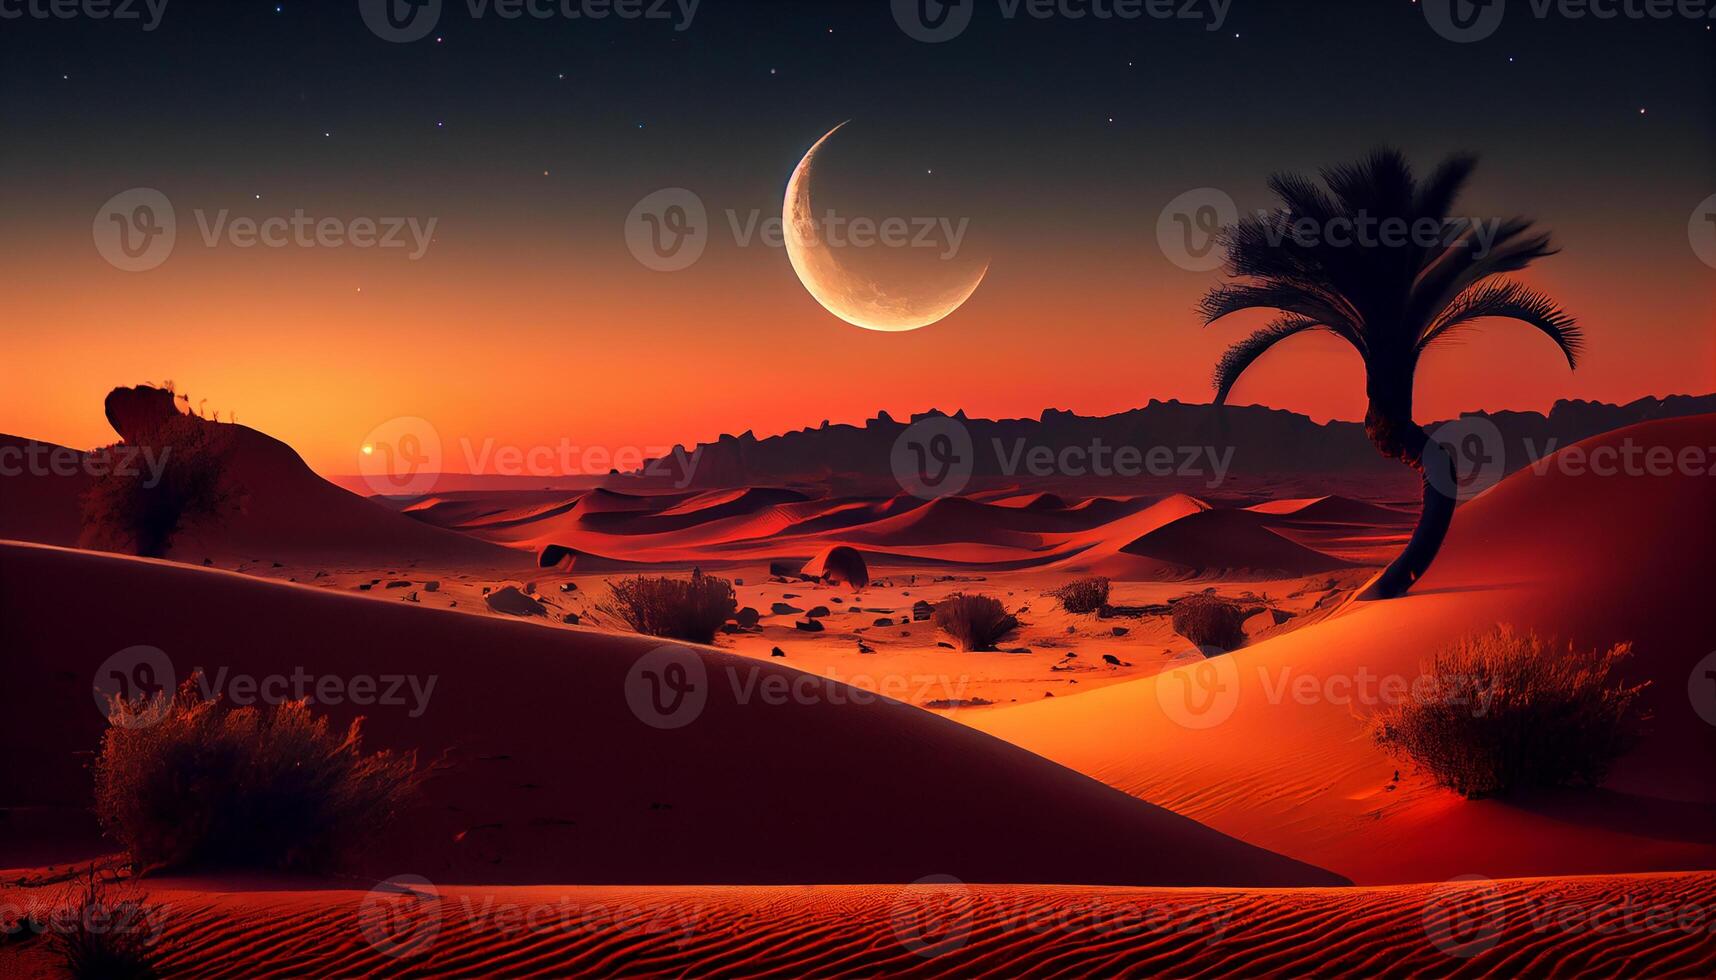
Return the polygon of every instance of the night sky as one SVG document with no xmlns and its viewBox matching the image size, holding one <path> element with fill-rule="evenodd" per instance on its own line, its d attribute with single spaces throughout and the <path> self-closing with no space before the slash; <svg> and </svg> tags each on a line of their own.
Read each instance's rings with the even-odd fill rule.
<svg viewBox="0 0 1716 980">
<path fill-rule="evenodd" d="M 1617 399 L 1716 389 L 1712 270 L 1688 244 L 1688 224 L 1716 181 L 1716 19 L 1536 19 L 1527 0 L 1513 0 L 1493 37 L 1462 45 L 1440 37 L 1410 0 L 1234 1 L 1217 31 L 1207 2 L 1185 19 L 1005 18 L 1001 0 L 977 1 L 964 33 L 935 45 L 908 37 L 885 0 L 703 0 L 688 27 L 673 4 L 670 19 L 474 18 L 465 0 L 448 0 L 428 38 L 391 44 L 367 29 L 355 2 L 168 1 L 157 28 L 85 17 L 0 19 L 0 123 L 7 384 L 0 398 L 0 430 L 82 446 L 107 441 L 98 399 L 112 385 L 163 379 L 293 444 L 323 472 L 346 472 L 366 430 L 395 415 L 428 417 L 445 434 L 654 446 L 938 407 L 994 416 L 1034 415 L 1047 405 L 1100 414 L 1167 397 L 1207 401 L 1209 367 L 1251 321 L 1200 329 L 1191 307 L 1216 276 L 1175 267 L 1155 244 L 1163 205 L 1191 188 L 1219 187 L 1246 209 L 1266 206 L 1266 175 L 1347 161 L 1381 142 L 1401 147 L 1426 171 L 1443 153 L 1471 149 L 1483 157 L 1465 213 L 1533 215 L 1566 249 L 1528 276 L 1579 315 L 1591 343 L 1589 362 L 1572 375 L 1547 341 L 1520 325 L 1497 323 L 1423 366 L 1418 414 L 1427 419 L 1475 408 L 1547 409 L 1557 397 Z M 724 214 L 778 216 L 787 175 L 812 142 L 850 118 L 829 154 L 828 189 L 852 213 L 967 216 L 972 250 L 991 261 L 988 278 L 962 310 L 914 334 L 872 334 L 829 315 L 802 289 L 780 249 L 736 245 Z M 436 218 L 435 240 L 419 261 L 384 249 L 206 247 L 192 213 Z M 1329 418 L 1363 414 L 1357 361 L 1333 341 L 1297 339 L 1255 367 L 1234 397 Z M 694 190 L 714 219 L 705 257 L 681 273 L 646 270 L 628 252 L 623 224 L 638 199 L 668 186 Z M 145 273 L 118 271 L 92 245 L 91 226 L 105 200 L 139 186 L 170 197 L 180 225 L 172 258 Z M 29 0 L 0 0 L 0 13 L 26 10 Z"/>
</svg>

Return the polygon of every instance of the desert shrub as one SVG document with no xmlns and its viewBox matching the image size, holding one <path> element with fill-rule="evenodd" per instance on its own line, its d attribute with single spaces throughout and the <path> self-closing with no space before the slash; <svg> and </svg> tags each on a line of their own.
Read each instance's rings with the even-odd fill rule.
<svg viewBox="0 0 1716 980">
<path fill-rule="evenodd" d="M 1465 638 L 1432 656 L 1410 698 L 1382 712 L 1373 731 L 1378 745 L 1426 770 L 1437 783 L 1471 798 L 1506 795 L 1526 788 L 1600 784 L 1613 761 L 1636 743 L 1641 722 L 1636 699 L 1646 685 L 1628 685 L 1616 678 L 1616 669 L 1630 653 L 1630 644 L 1619 644 L 1604 652 L 1560 648 L 1532 633 L 1520 633 L 1504 626 Z"/>
<path fill-rule="evenodd" d="M 160 975 L 156 965 L 160 909 L 143 901 L 141 897 L 113 887 L 91 867 L 87 876 L 75 882 L 58 906 L 49 911 L 44 926 L 52 953 L 69 976 L 83 980 L 153 980 Z"/>
<path fill-rule="evenodd" d="M 956 593 L 935 606 L 933 617 L 935 626 L 953 636 L 965 651 L 986 651 L 994 649 L 995 643 L 1019 626 L 1017 619 L 1006 612 L 1000 601 L 988 596 Z"/>
<path fill-rule="evenodd" d="M 1244 645 L 1246 639 L 1244 629 L 1246 613 L 1241 607 L 1212 595 L 1194 595 L 1175 602 L 1171 606 L 1172 626 L 1176 633 L 1186 638 L 1206 653 L 1230 651 Z"/>
<path fill-rule="evenodd" d="M 1051 592 L 1052 596 L 1057 599 L 1068 612 L 1079 614 L 1095 612 L 1107 604 L 1110 593 L 1110 580 L 1105 577 L 1087 577 L 1070 582 Z"/>
<path fill-rule="evenodd" d="M 409 802 L 419 783 L 415 753 L 362 752 L 359 719 L 343 732 L 330 729 L 326 718 L 313 716 L 305 701 L 291 701 L 269 708 L 233 707 L 200 696 L 195 675 L 175 695 L 128 701 L 115 697 L 95 767 L 96 814 L 108 835 L 124 846 L 135 868 L 154 869 L 201 866 L 317 870 L 335 867 L 388 826 Z"/>
<path fill-rule="evenodd" d="M 175 415 L 151 429 L 146 447 L 153 457 L 139 455 L 143 448 L 117 444 L 91 452 L 90 471 L 97 474 L 82 500 L 84 526 L 94 545 L 129 550 L 144 557 L 164 557 L 177 533 L 197 523 L 217 519 L 227 512 L 236 494 L 226 475 L 230 446 L 230 431 L 193 415 Z"/>
<path fill-rule="evenodd" d="M 689 580 L 660 577 L 648 578 L 641 576 L 610 582 L 610 597 L 597 605 L 598 609 L 616 618 L 635 631 L 649 635 L 701 643 L 711 643 L 718 629 L 737 612 L 737 604 L 731 581 L 694 571 Z"/>
</svg>

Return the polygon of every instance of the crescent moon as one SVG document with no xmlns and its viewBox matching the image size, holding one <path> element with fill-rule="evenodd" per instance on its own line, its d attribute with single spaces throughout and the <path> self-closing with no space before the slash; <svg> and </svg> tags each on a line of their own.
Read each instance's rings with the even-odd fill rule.
<svg viewBox="0 0 1716 980">
<path fill-rule="evenodd" d="M 811 205 L 811 188 L 818 153 L 846 123 L 842 122 L 816 142 L 799 162 L 788 183 L 783 206 L 786 251 L 800 282 L 823 307 L 846 322 L 869 330 L 895 332 L 915 330 L 945 318 L 964 304 L 980 285 L 988 269 L 987 262 L 971 279 L 909 292 L 883 284 L 843 266 L 834 251 L 822 241 Z"/>
</svg>

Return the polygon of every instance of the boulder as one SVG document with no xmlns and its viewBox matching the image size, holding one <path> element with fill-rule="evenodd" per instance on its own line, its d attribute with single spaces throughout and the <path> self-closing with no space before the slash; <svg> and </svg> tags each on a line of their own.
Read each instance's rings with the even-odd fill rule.
<svg viewBox="0 0 1716 980">
<path fill-rule="evenodd" d="M 801 572 L 804 576 L 818 579 L 829 584 L 844 584 L 857 591 L 869 584 L 870 579 L 866 563 L 861 553 L 847 545 L 833 545 L 822 550 L 803 566 Z"/>
</svg>

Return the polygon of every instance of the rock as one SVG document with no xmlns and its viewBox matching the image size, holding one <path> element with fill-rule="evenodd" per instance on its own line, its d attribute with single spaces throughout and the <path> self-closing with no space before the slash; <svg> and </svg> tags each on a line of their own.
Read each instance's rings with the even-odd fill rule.
<svg viewBox="0 0 1716 980">
<path fill-rule="evenodd" d="M 429 592 L 438 592 L 441 584 L 438 580 L 432 580 L 424 583 L 423 590 Z"/>
<path fill-rule="evenodd" d="M 954 649 L 953 644 L 943 641 L 938 641 L 937 646 L 943 648 L 950 649 Z"/>
<path fill-rule="evenodd" d="M 743 578 L 735 578 L 733 581 L 734 586 L 744 586 L 745 582 Z"/>
<path fill-rule="evenodd" d="M 923 600 L 919 600 L 912 605 L 912 619 L 915 621 L 924 621 L 928 620 L 933 616 L 934 608 L 931 604 Z"/>
<path fill-rule="evenodd" d="M 804 566 L 804 562 L 787 559 L 771 561 L 769 565 L 769 575 L 785 580 L 799 577 Z"/>
<path fill-rule="evenodd" d="M 1129 632 L 1129 628 L 1121 626 L 1114 626 L 1111 631 L 1113 636 L 1120 637 L 1126 636 Z"/>
<path fill-rule="evenodd" d="M 809 610 L 806 614 L 807 618 L 816 618 L 825 617 L 831 615 L 831 611 L 828 606 L 818 605 Z"/>
<path fill-rule="evenodd" d="M 386 588 L 389 589 L 410 587 L 411 583 L 409 580 L 395 580 L 387 583 Z"/>
<path fill-rule="evenodd" d="M 361 591 L 367 591 L 371 590 L 373 586 L 372 583 L 361 583 L 356 587 Z"/>
<path fill-rule="evenodd" d="M 875 650 L 860 640 L 857 644 L 857 652 L 860 654 L 874 654 Z"/>
<path fill-rule="evenodd" d="M 820 552 L 801 568 L 801 574 L 831 584 L 846 584 L 856 592 L 869 584 L 869 576 L 865 560 L 857 550 L 847 545 L 833 545 Z"/>
<path fill-rule="evenodd" d="M 740 626 L 747 629 L 756 628 L 760 619 L 760 612 L 753 607 L 747 606 L 739 609 L 735 615 L 735 622 Z"/>
<path fill-rule="evenodd" d="M 722 633 L 729 635 L 742 633 L 743 629 L 735 623 L 732 622 L 722 623 L 718 630 Z"/>
<path fill-rule="evenodd" d="M 563 593 L 568 593 L 577 591 L 578 587 L 576 583 L 571 581 L 563 582 L 559 587 L 559 590 Z"/>
<path fill-rule="evenodd" d="M 771 607 L 772 614 L 779 615 L 793 615 L 803 612 L 802 608 L 793 606 L 787 603 L 781 602 L 774 602 Z"/>
<path fill-rule="evenodd" d="M 818 619 L 808 619 L 795 621 L 795 628 L 801 631 L 810 632 L 820 632 L 824 630 L 824 626 Z"/>
<path fill-rule="evenodd" d="M 771 657 L 780 658 L 784 658 L 788 655 L 780 647 L 776 646 L 776 647 L 771 648 Z"/>
<path fill-rule="evenodd" d="M 893 620 L 890 618 L 882 617 L 874 620 L 872 625 L 875 626 L 880 627 L 893 625 Z"/>
<path fill-rule="evenodd" d="M 1106 664 L 1117 666 L 1131 666 L 1129 662 L 1124 662 L 1114 655 L 1110 654 L 1104 654 L 1103 659 Z"/>
<path fill-rule="evenodd" d="M 412 591 L 405 596 L 405 601 L 416 603 L 420 601 L 418 591 Z"/>
<path fill-rule="evenodd" d="M 568 624 L 576 625 L 581 622 L 581 618 L 579 614 L 575 612 L 567 612 L 562 617 L 562 622 Z"/>
<path fill-rule="evenodd" d="M 523 616 L 546 614 L 546 608 L 538 601 L 525 594 L 517 586 L 507 586 L 486 596 L 487 605 L 491 610 L 505 614 Z"/>
</svg>

